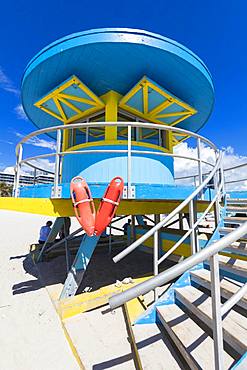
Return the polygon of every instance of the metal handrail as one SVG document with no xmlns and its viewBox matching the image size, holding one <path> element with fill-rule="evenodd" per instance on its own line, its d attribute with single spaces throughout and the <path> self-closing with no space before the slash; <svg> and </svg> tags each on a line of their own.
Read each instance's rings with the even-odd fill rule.
<svg viewBox="0 0 247 370">
<path fill-rule="evenodd" d="M 198 174 L 192 174 L 194 175 L 185 176 L 175 177 L 174 180 L 181 180 L 194 179 L 194 183 L 195 181 L 195 179 L 200 175 Z M 235 170 L 240 168 L 245 167 L 247 166 L 247 163 L 244 163 L 242 164 L 227 168 L 223 168 L 224 172 L 224 173 L 230 171 Z M 226 184 L 224 185 L 235 183 L 246 181 L 247 181 L 247 178 L 242 178 L 240 179 L 227 181 L 223 182 Z M 202 176 L 205 176 L 209 174 L 211 172 L 205 172 L 207 173 L 203 173 Z M 205 164 L 210 165 L 210 163 L 205 163 L 204 161 Z M 212 167 L 212 164 L 211 165 Z"/>
<path fill-rule="evenodd" d="M 237 302 L 242 298 L 247 289 L 247 284 L 236 293 L 222 306 L 220 299 L 220 292 L 219 269 L 218 252 L 247 233 L 247 223 L 243 224 L 239 228 L 213 244 L 199 251 L 197 236 L 197 229 L 199 224 L 213 205 L 215 208 L 215 225 L 218 226 L 220 218 L 219 203 L 224 192 L 224 180 L 222 164 L 222 159 L 223 153 L 218 151 L 215 145 L 207 139 L 197 134 L 181 129 L 174 127 L 149 123 L 133 122 L 93 122 L 89 123 L 79 123 L 61 126 L 57 126 L 36 131 L 23 138 L 16 148 L 17 162 L 15 189 L 18 189 L 18 184 L 21 164 L 39 158 L 47 158 L 53 156 L 56 158 L 54 184 L 55 194 L 56 196 L 59 182 L 60 160 L 63 155 L 102 152 L 101 150 L 69 151 L 65 152 L 61 151 L 61 135 L 63 130 L 86 127 L 113 126 L 128 127 L 128 133 L 127 150 L 120 150 L 128 155 L 127 167 L 128 189 L 128 196 L 130 195 L 131 175 L 131 155 L 138 153 L 159 155 L 190 159 L 198 162 L 198 174 L 189 177 L 199 177 L 199 186 L 174 210 L 170 214 L 159 222 L 157 214 L 155 218 L 156 225 L 145 234 L 118 255 L 114 257 L 114 261 L 117 262 L 140 245 L 151 236 L 154 236 L 154 277 L 120 294 L 113 296 L 109 301 L 111 309 L 115 308 L 122 305 L 126 302 L 150 291 L 154 289 L 156 301 L 157 294 L 156 288 L 176 278 L 193 267 L 209 258 L 211 267 L 213 328 L 213 332 L 215 352 L 215 364 L 217 370 L 222 368 L 223 341 L 222 326 L 222 316 Z M 198 158 L 193 158 L 171 153 L 164 153 L 132 149 L 132 145 L 131 131 L 132 127 L 151 128 L 158 130 L 162 130 L 178 132 L 197 139 L 197 150 Z M 159 237 L 159 232 L 162 227 L 168 224 L 171 219 L 182 211 L 187 206 L 189 206 L 190 222 L 189 230 L 180 239 L 166 254 L 159 259 L 158 257 Z M 48 154 L 22 159 L 23 144 L 28 141 L 31 137 L 46 133 L 53 131 L 57 131 L 57 138 L 56 153 Z M 177 265 L 159 274 L 158 269 L 159 264 L 181 244 L 185 240 L 187 236 L 191 236 L 192 255 Z M 195 212 L 194 203 L 198 198 L 202 198 L 203 191 L 208 185 L 213 178 L 214 182 L 215 195 L 199 219 L 195 220 L 194 214 Z M 216 162 L 213 164 L 202 160 L 200 153 L 200 145 L 201 141 L 208 144 L 215 151 Z M 202 163 L 214 167 L 203 182 Z M 116 150 L 106 150 L 115 153 L 120 151 Z"/>
<path fill-rule="evenodd" d="M 240 179 L 228 181 L 225 182 L 225 184 L 228 184 L 240 182 L 247 181 L 247 178 L 243 179 Z"/>
<path fill-rule="evenodd" d="M 54 131 L 61 130 L 67 130 L 79 128 L 87 128 L 105 126 L 115 126 L 124 127 L 129 126 L 133 127 L 150 128 L 160 130 L 172 131 L 184 134 L 198 139 L 199 138 L 202 140 L 215 150 L 217 151 L 217 147 L 208 139 L 196 133 L 183 129 L 172 126 L 160 124 L 153 124 L 153 123 L 134 121 L 136 122 L 79 122 L 74 124 L 64 125 L 55 126 L 37 130 L 27 135 L 17 144 L 16 149 L 16 153 L 18 156 L 18 150 L 20 146 L 26 142 L 31 138 L 42 134 L 46 134 Z"/>
<path fill-rule="evenodd" d="M 192 233 L 194 229 L 198 227 L 198 226 L 205 217 L 219 196 L 220 193 L 223 187 L 223 178 L 215 196 L 211 202 L 209 204 L 206 209 L 202 214 L 200 218 L 195 222 L 192 228 L 189 228 L 189 229 L 177 243 L 172 247 L 158 260 L 158 264 L 162 263 L 169 255 L 177 249 L 188 236 Z"/>
<path fill-rule="evenodd" d="M 113 296 L 109 299 L 109 305 L 112 310 L 133 299 L 145 294 L 154 289 L 158 287 L 168 283 L 184 273 L 198 264 L 203 262 L 221 251 L 234 242 L 242 237 L 247 233 L 247 221 L 245 223 L 227 235 L 213 243 L 208 247 L 203 249 L 199 252 L 187 258 L 178 264 L 174 266 L 143 282 L 121 293 L 117 294 Z"/>
<path fill-rule="evenodd" d="M 127 163 L 128 183 L 128 197 L 131 197 L 131 154 L 150 154 L 160 156 L 167 156 L 175 158 L 182 158 L 196 161 L 198 164 L 198 168 L 199 174 L 203 173 L 201 169 L 202 163 L 213 167 L 212 163 L 202 160 L 200 156 L 200 142 L 202 141 L 210 146 L 215 152 L 217 158 L 217 148 L 211 141 L 195 133 L 182 129 L 171 126 L 150 123 L 136 122 L 79 122 L 75 124 L 55 126 L 35 131 L 24 137 L 16 146 L 16 156 L 17 158 L 15 176 L 14 194 L 17 198 L 19 191 L 19 181 L 21 164 L 30 165 L 33 169 L 35 166 L 29 162 L 34 160 L 55 157 L 54 188 L 53 197 L 57 197 L 59 192 L 58 190 L 61 164 L 60 166 L 61 157 L 68 155 L 109 152 L 114 153 L 127 153 L 128 159 Z M 94 149 L 90 149 L 70 151 L 61 151 L 61 139 L 62 131 L 81 128 L 113 126 L 128 127 L 128 133 L 127 150 L 110 149 L 104 150 Z M 131 127 L 138 128 L 147 128 L 151 129 L 170 131 L 177 133 L 181 133 L 194 138 L 197 139 L 198 153 L 198 158 L 193 158 L 172 153 L 166 153 L 157 151 L 147 150 L 148 151 L 133 149 L 131 146 L 135 144 L 131 137 Z M 23 144 L 24 144 L 33 137 L 38 135 L 50 133 L 56 131 L 57 135 L 57 139 L 56 152 L 44 154 L 23 159 Z M 199 176 L 199 177 L 201 181 L 201 176 Z"/>
<path fill-rule="evenodd" d="M 199 160 L 198 158 L 194 158 L 177 154 L 171 153 L 165 153 L 152 151 L 134 150 L 132 148 L 131 152 L 134 154 L 148 154 L 160 156 L 164 156 L 176 158 L 186 159 L 198 162 L 200 162 L 207 165 L 213 166 L 212 164 L 203 160 Z M 128 153 L 128 150 L 110 149 L 92 149 L 86 150 L 66 151 L 60 152 L 60 156 L 71 155 L 83 154 L 106 153 Z M 29 163 L 29 162 L 37 159 L 38 158 L 46 158 L 55 157 L 57 153 L 46 153 L 48 154 L 43 154 L 38 156 L 30 157 L 20 161 L 20 164 L 25 164 L 38 169 L 37 167 Z M 53 174 L 55 173 L 53 172 L 49 172 Z"/>
<path fill-rule="evenodd" d="M 113 258 L 114 262 L 118 262 L 134 250 L 144 242 L 156 232 L 160 230 L 163 227 L 175 216 L 180 212 L 196 197 L 202 192 L 204 188 L 208 183 L 214 176 L 217 170 L 220 168 L 221 164 L 222 157 L 222 153 L 221 152 L 214 168 L 208 177 L 204 180 L 200 186 L 193 191 L 189 197 L 188 197 L 166 217 L 154 226 L 146 233 L 133 243 Z"/>
<path fill-rule="evenodd" d="M 228 168 L 224 168 L 224 172 L 231 171 L 229 170 L 234 170 L 239 168 L 247 166 L 247 163 L 245 163 L 243 164 L 238 165 Z M 198 174 L 193 174 L 195 175 L 183 176 L 179 177 L 175 177 L 175 180 L 179 180 L 193 178 L 198 176 Z M 207 172 L 202 174 L 204 176 L 209 174 L 211 172 Z M 208 162 L 207 164 L 211 164 L 212 166 L 212 164 Z"/>
</svg>

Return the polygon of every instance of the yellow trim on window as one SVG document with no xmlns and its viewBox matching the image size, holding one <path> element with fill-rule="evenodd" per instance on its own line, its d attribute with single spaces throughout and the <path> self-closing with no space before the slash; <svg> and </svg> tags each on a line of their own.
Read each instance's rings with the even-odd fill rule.
<svg viewBox="0 0 247 370">
<path fill-rule="evenodd" d="M 97 146 L 101 146 L 114 145 L 114 146 L 121 145 L 125 145 L 127 148 L 127 140 L 113 140 L 105 141 L 107 140 L 103 141 L 99 141 L 86 143 L 76 145 L 67 149 L 66 151 L 70 152 L 71 151 L 75 151 L 81 149 L 85 149 Z M 139 146 L 154 149 L 161 151 L 161 152 L 170 153 L 167 149 L 154 144 L 144 142 L 140 142 L 132 141 L 131 144 L 133 146 Z"/>
</svg>

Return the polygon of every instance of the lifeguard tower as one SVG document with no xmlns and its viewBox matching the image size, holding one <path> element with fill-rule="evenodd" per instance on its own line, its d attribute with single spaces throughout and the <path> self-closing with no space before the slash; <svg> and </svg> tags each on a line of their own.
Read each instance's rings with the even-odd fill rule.
<svg viewBox="0 0 247 370">
<path fill-rule="evenodd" d="M 74 216 L 69 189 L 71 179 L 75 176 L 81 176 L 86 179 L 97 205 L 109 181 L 116 176 L 121 176 L 125 183 L 124 194 L 113 223 L 129 216 L 132 221 L 128 231 L 128 241 L 119 253 L 112 251 L 116 263 L 136 249 L 150 253 L 153 258 L 153 275 L 159 279 L 159 266 L 168 258 L 178 261 L 185 259 L 173 268 L 181 268 L 170 279 L 175 278 L 196 265 L 195 270 L 204 268 L 201 260 L 188 262 L 210 247 L 211 243 L 228 232 L 223 226 L 227 212 L 224 194 L 222 155 L 214 144 L 197 133 L 209 119 L 214 103 L 214 90 L 211 75 L 204 63 L 191 51 L 177 42 L 151 32 L 129 29 L 95 29 L 70 35 L 54 42 L 39 52 L 30 62 L 25 70 L 22 82 L 22 103 L 27 116 L 39 130 L 24 138 L 17 147 L 17 165 L 14 198 L 9 200 L 7 208 L 56 216 L 56 221 L 47 244 L 52 243 L 67 217 Z M 68 274 L 60 299 L 75 295 L 99 238 L 94 236 L 83 238 L 74 261 L 68 264 Z M 54 160 L 54 184 L 19 187 L 20 167 L 25 164 L 35 168 L 34 161 L 38 158 Z M 155 291 L 155 302 L 176 305 L 175 296 L 186 304 L 173 288 L 172 295 L 158 299 L 157 287 L 161 283 L 156 280 L 134 288 L 110 299 L 113 308 L 152 289 Z M 33 157 L 23 157 L 23 145 L 31 138 L 44 133 L 56 141 L 56 151 Z M 176 180 L 174 174 L 174 158 L 185 158 L 197 163 L 197 172 L 191 175 L 196 179 L 195 184 L 186 184 Z M 197 148 L 197 157 L 187 158 L 174 152 L 174 147 L 186 139 L 195 140 Z M 214 220 L 212 237 L 201 239 L 199 227 L 210 212 Z M 155 321 L 157 316 L 164 321 L 165 312 L 157 311 L 155 305 L 137 319 L 136 323 Z M 201 145 L 207 145 L 213 149 L 215 156 L 209 164 L 201 158 Z M 178 286 L 188 286 L 193 280 L 202 285 L 203 277 L 194 277 L 182 278 Z M 234 350 L 242 356 L 244 346 L 232 341 Z M 47 252 L 46 244 L 39 253 L 38 260 Z M 223 350 L 221 338 L 217 337 L 218 349 Z M 190 366 L 190 361 L 183 348 L 182 354 Z M 64 239 L 65 245 L 73 235 L 67 235 Z M 216 362 L 220 363 L 221 359 L 216 353 Z M 219 333 L 219 326 L 214 328 L 214 333 Z M 171 228 L 176 222 L 180 226 Z M 233 248 L 225 254 L 233 253 Z M 217 312 L 218 302 L 214 307 Z M 242 253 L 242 261 L 246 258 Z"/>
</svg>

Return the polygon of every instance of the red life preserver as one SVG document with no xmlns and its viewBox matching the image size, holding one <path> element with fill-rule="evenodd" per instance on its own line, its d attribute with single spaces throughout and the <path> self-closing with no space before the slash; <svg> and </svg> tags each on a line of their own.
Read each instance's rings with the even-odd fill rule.
<svg viewBox="0 0 247 370">
<path fill-rule="evenodd" d="M 85 231 L 87 235 L 91 236 L 94 234 L 95 216 L 95 209 L 93 201 L 90 190 L 86 182 L 82 177 L 76 176 L 71 180 L 70 189 L 71 196 L 74 208 L 75 215 L 78 221 L 82 227 Z"/>
<path fill-rule="evenodd" d="M 120 177 L 115 177 L 110 183 L 107 188 L 103 198 L 102 199 L 98 210 L 96 215 L 95 226 L 95 235 L 100 235 L 110 223 L 115 214 L 121 198 L 123 192 L 124 184 L 124 180 Z"/>
</svg>

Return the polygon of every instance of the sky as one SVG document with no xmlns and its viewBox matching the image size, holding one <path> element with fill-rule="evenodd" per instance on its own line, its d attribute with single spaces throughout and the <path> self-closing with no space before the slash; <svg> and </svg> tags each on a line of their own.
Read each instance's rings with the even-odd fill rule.
<svg viewBox="0 0 247 370">
<path fill-rule="evenodd" d="M 247 95 L 246 90 L 247 82 L 246 19 L 247 3 L 243 0 L 231 0 L 223 1 L 219 0 L 195 1 L 190 0 L 156 1 L 137 0 L 111 1 L 45 0 L 41 2 L 26 0 L 11 0 L 1 3 L 0 24 L 0 110 L 1 114 L 0 119 L 1 130 L 0 139 L 0 171 L 15 164 L 15 146 L 22 136 L 36 129 L 32 123 L 28 121 L 22 111 L 20 104 L 20 85 L 23 72 L 30 59 L 41 49 L 55 40 L 68 34 L 93 28 L 108 27 L 126 27 L 143 29 L 161 34 L 182 43 L 198 55 L 208 67 L 213 77 L 216 99 L 213 113 L 200 133 L 211 140 L 220 148 L 227 148 L 226 162 L 247 161 L 246 145 L 247 131 L 246 112 L 247 108 L 246 99 Z M 28 154 L 33 155 L 52 149 L 54 145 L 44 137 L 31 141 L 28 146 Z M 184 152 L 191 149 L 186 145 L 181 145 L 179 149 Z"/>
</svg>

